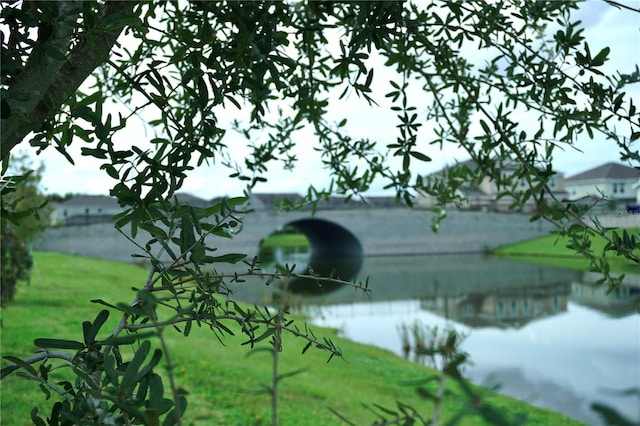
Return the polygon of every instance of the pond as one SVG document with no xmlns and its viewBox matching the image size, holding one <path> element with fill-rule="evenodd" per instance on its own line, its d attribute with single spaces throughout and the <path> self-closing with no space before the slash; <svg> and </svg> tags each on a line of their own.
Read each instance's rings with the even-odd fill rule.
<svg viewBox="0 0 640 426">
<path fill-rule="evenodd" d="M 625 394 L 620 391 L 640 387 L 640 316 L 637 311 L 640 278 L 627 277 L 634 284 L 609 294 L 593 284 L 595 277 L 579 272 L 478 254 L 452 255 L 365 257 L 360 277 L 369 277 L 370 297 L 352 288 L 343 288 L 331 293 L 300 298 L 300 311 L 309 316 L 311 323 L 338 328 L 343 336 L 356 341 L 381 347 L 404 356 L 401 327 L 451 327 L 466 336 L 461 346 L 470 356 L 471 363 L 464 368 L 464 375 L 475 383 L 496 388 L 501 393 L 513 396 L 535 405 L 552 409 L 589 424 L 603 424 L 589 406 L 595 402 L 604 403 L 631 419 L 640 420 L 640 400 L 637 394 Z M 304 260 L 304 254 L 297 251 L 297 260 Z"/>
</svg>

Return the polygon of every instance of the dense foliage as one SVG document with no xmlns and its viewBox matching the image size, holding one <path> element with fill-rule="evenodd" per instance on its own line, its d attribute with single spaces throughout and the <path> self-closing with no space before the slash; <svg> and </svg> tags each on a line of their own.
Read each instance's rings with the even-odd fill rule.
<svg viewBox="0 0 640 426">
<path fill-rule="evenodd" d="M 310 188 L 305 202 L 314 202 L 333 193 L 356 197 L 369 189 L 374 179 L 381 179 L 408 205 L 418 191 L 435 197 L 441 217 L 449 204 L 460 202 L 459 187 L 489 176 L 516 209 L 532 199 L 539 209 L 534 219 L 552 220 L 613 287 L 624 278 L 611 276 L 604 255 L 610 251 L 639 262 L 637 234 L 612 234 L 584 219 L 587 207 L 555 198 L 549 184 L 555 173 L 552 163 L 554 151 L 575 147 L 579 138 L 599 136 L 616 142 L 622 161 L 640 161 L 636 141 L 640 136 L 640 115 L 625 89 L 640 79 L 637 69 L 606 76 L 601 70 L 611 50 L 591 51 L 579 23 L 570 16 L 579 5 L 571 1 L 504 1 L 328 2 L 123 2 L 111 1 L 9 2 L 2 8 L 2 159 L 8 162 L 15 147 L 26 141 L 38 151 L 54 148 L 74 163 L 69 146 L 80 143 L 83 155 L 103 160 L 101 169 L 114 180 L 111 191 L 125 211 L 117 216 L 116 227 L 131 238 L 144 231 L 148 236 L 147 243 L 135 246 L 136 254 L 152 263 L 149 279 L 138 287 L 135 300 L 129 307 L 98 301 L 123 315 L 106 348 L 94 341 L 97 319 L 85 327 L 84 341 L 43 340 L 39 347 L 77 351 L 73 362 L 79 379 L 68 392 L 97 399 L 94 404 L 81 404 L 83 422 L 98 421 L 105 403 L 114 421 L 142 421 L 141 415 L 126 417 L 130 407 L 140 407 L 138 399 L 124 404 L 104 393 L 91 394 L 102 383 L 117 383 L 129 398 L 136 382 L 147 408 L 172 413 L 164 423 L 180 422 L 184 394 L 171 383 L 173 409 L 159 399 L 151 364 L 143 366 L 145 353 L 125 362 L 110 349 L 121 333 L 154 330 L 161 340 L 165 328 L 176 328 L 187 336 L 193 325 L 208 327 L 219 336 L 228 332 L 225 321 L 240 323 L 250 346 L 268 339 L 274 361 L 273 400 L 277 401 L 278 358 L 283 331 L 296 335 L 333 356 L 342 354 L 330 340 L 318 338 L 288 321 L 284 304 L 276 313 L 261 309 L 244 310 L 232 301 L 232 287 L 247 277 L 262 276 L 268 284 L 275 278 L 241 254 L 216 252 L 218 238 L 230 237 L 240 224 L 244 198 L 229 199 L 204 209 L 176 203 L 174 197 L 193 168 L 210 162 L 231 168 L 231 177 L 246 181 L 248 189 L 264 180 L 269 167 L 296 168 L 295 145 L 312 144 L 335 179 L 325 188 Z M 336 116 L 338 105 L 358 105 L 354 98 L 390 109 L 395 114 L 395 141 L 351 135 L 348 115 L 366 113 L 363 109 Z M 479 166 L 475 169 L 453 167 L 440 177 L 425 180 L 413 171 L 417 162 L 429 162 L 431 156 L 447 143 L 458 144 Z M 238 130 L 247 140 L 244 164 L 233 163 L 224 134 Z M 130 141 L 127 131 L 134 121 L 142 120 L 149 138 Z M 608 240 L 603 253 L 594 253 L 588 242 L 594 233 Z M 224 263 L 246 262 L 246 273 L 224 274 Z M 54 408 L 54 416 L 78 415 L 77 406 L 63 405 Z M 482 52 L 482 64 L 467 60 L 470 51 Z M 286 279 L 292 272 L 285 268 L 277 274 Z M 514 172 L 505 173 L 506 165 L 516 165 Z M 127 108 L 113 108 L 112 100 Z"/>
<path fill-rule="evenodd" d="M 18 281 L 28 281 L 30 276 L 30 270 L 33 265 L 33 260 L 30 252 L 24 241 L 19 238 L 8 224 L 3 223 L 1 232 L 0 257 L 0 266 L 1 270 L 0 281 L 0 307 L 3 307 L 14 298 Z"/>
<path fill-rule="evenodd" d="M 0 220 L 1 234 L 0 243 L 2 252 L 1 263 L 1 288 L 0 305 L 4 306 L 15 297 L 16 286 L 19 281 L 28 281 L 33 263 L 31 252 L 31 246 L 35 238 L 47 228 L 51 211 L 40 186 L 42 177 L 43 167 L 34 168 L 25 155 L 19 155 L 14 157 L 8 171 L 13 176 L 0 180 Z"/>
</svg>

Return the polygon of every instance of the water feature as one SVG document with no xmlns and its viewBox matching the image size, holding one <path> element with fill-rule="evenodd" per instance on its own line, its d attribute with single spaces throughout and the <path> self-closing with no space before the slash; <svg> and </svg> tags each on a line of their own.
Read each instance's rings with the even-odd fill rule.
<svg viewBox="0 0 640 426">
<path fill-rule="evenodd" d="M 425 326 L 452 327 L 466 336 L 461 348 L 469 353 L 472 363 L 465 368 L 465 376 L 475 382 L 536 405 L 549 408 L 590 424 L 601 424 L 600 418 L 589 408 L 592 402 L 606 403 L 631 419 L 640 419 L 638 395 L 622 395 L 619 391 L 640 387 L 640 316 L 637 312 L 637 299 L 640 280 L 634 286 L 622 288 L 610 294 L 592 284 L 594 278 L 584 273 L 477 254 L 473 255 L 447 255 L 366 257 L 360 275 L 369 277 L 370 297 L 350 288 L 342 288 L 334 292 L 305 298 L 306 304 L 300 308 L 316 324 L 338 328 L 343 336 L 356 341 L 384 348 L 403 356 L 402 339 L 398 329 L 403 325 L 412 326 L 417 323 Z"/>
</svg>

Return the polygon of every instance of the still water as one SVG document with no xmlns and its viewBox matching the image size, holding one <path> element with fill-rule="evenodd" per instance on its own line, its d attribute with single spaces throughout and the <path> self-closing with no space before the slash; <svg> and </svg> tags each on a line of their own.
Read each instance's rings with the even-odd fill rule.
<svg viewBox="0 0 640 426">
<path fill-rule="evenodd" d="M 367 257 L 359 276 L 369 278 L 370 298 L 352 288 L 343 288 L 325 295 L 304 298 L 305 304 L 300 308 L 315 324 L 338 328 L 342 335 L 352 340 L 384 348 L 403 356 L 402 339 L 399 330 L 402 326 L 451 327 L 466 336 L 461 348 L 470 355 L 471 364 L 464 368 L 465 376 L 477 384 L 498 388 L 499 392 L 513 396 L 535 405 L 552 409 L 589 424 L 603 424 L 589 406 L 594 402 L 605 403 L 634 421 L 640 420 L 640 395 L 619 392 L 640 386 L 640 315 L 638 311 L 639 276 L 628 276 L 629 286 L 607 295 L 603 288 L 592 285 L 596 278 L 584 273 L 481 255 L 433 255 L 428 256 Z M 305 253 L 297 253 L 299 261 Z"/>
</svg>

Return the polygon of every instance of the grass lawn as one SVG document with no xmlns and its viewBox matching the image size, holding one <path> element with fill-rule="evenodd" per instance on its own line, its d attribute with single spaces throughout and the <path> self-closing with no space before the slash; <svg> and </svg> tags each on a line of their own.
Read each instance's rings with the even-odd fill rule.
<svg viewBox="0 0 640 426">
<path fill-rule="evenodd" d="M 263 249 L 267 248 L 280 247 L 288 248 L 291 247 L 295 247 L 304 248 L 309 246 L 310 244 L 307 238 L 304 234 L 298 233 L 273 233 L 263 240 L 259 246 Z"/>
<path fill-rule="evenodd" d="M 327 407 L 332 407 L 359 425 L 371 424 L 378 419 L 362 405 L 378 404 L 393 409 L 397 400 L 410 405 L 428 417 L 433 405 L 419 396 L 414 388 L 400 384 L 405 381 L 432 377 L 435 373 L 424 366 L 404 360 L 384 350 L 358 344 L 336 337 L 334 330 L 314 327 L 316 335 L 331 337 L 344 353 L 344 359 L 335 359 L 326 364 L 327 354 L 313 349 L 301 356 L 304 341 L 286 336 L 281 360 L 282 372 L 306 368 L 305 372 L 282 381 L 280 385 L 280 424 L 314 426 L 343 424 Z M 90 299 L 101 298 L 111 303 L 128 302 L 133 298 L 132 286 L 140 287 L 147 276 L 147 271 L 129 264 L 51 253 L 36 253 L 32 283 L 20 285 L 16 300 L 2 311 L 2 355 L 28 356 L 35 350 L 33 339 L 41 337 L 81 340 L 82 320 L 92 320 L 102 307 L 89 303 Z M 270 358 L 263 351 L 247 357 L 248 348 L 239 344 L 244 340 L 241 334 L 223 339 L 224 345 L 209 331 L 195 327 L 189 338 L 177 333 L 165 332 L 176 369 L 178 385 L 189 392 L 189 402 L 184 425 L 270 425 L 270 399 L 265 395 L 252 395 L 245 391 L 258 389 L 270 380 Z M 14 373 L 0 382 L 2 394 L 1 404 L 2 424 L 15 426 L 31 424 L 28 412 L 37 405 L 41 414 L 48 414 L 53 402 L 45 400 L 36 383 L 27 381 Z M 554 412 L 529 406 L 523 402 L 478 388 L 485 401 L 507 416 L 525 412 L 531 425 L 564 425 L 581 424 Z M 467 404 L 456 384 L 452 384 L 442 410 L 442 419 L 448 419 Z M 467 418 L 460 424 L 469 425 L 487 424 L 478 417 Z M 105 330 L 111 330 L 119 318 L 113 312 Z M 68 374 L 67 370 L 57 370 L 58 375 Z M 3 358 L 2 367 L 8 364 Z"/>
<path fill-rule="evenodd" d="M 589 269 L 589 261 L 566 246 L 571 242 L 568 238 L 555 235 L 545 236 L 501 247 L 493 251 L 494 254 L 509 257 L 515 257 L 521 260 L 584 271 Z M 609 259 L 611 270 L 618 273 L 633 273 L 640 274 L 640 265 L 625 259 L 611 256 Z M 596 254 L 601 253 L 606 241 L 602 238 L 598 236 L 592 240 L 592 248 Z M 626 230 L 631 233 L 636 233 L 640 232 L 640 228 L 631 228 Z M 617 231 L 621 233 L 622 229 Z"/>
</svg>

